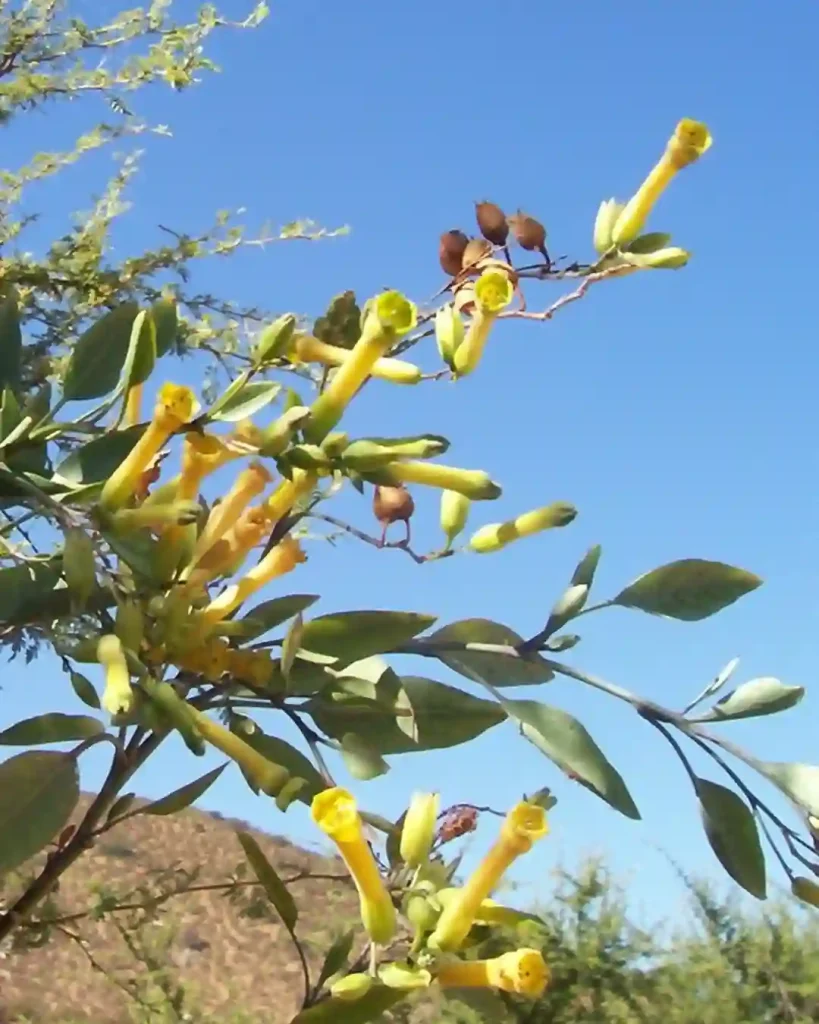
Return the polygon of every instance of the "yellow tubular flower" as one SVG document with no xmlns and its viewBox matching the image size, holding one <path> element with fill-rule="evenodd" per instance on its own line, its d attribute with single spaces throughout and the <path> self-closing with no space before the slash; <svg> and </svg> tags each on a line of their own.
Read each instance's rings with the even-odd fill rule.
<svg viewBox="0 0 819 1024">
<path fill-rule="evenodd" d="M 190 707 L 198 731 L 202 737 L 240 766 L 257 787 L 267 795 L 276 796 L 292 778 L 285 768 L 270 761 L 255 750 L 240 737 L 198 710 Z"/>
<path fill-rule="evenodd" d="M 394 463 L 378 472 L 378 478 L 376 482 L 393 486 L 398 483 L 414 483 L 454 491 L 473 500 L 492 500 L 500 497 L 501 489 L 484 471 L 459 469 L 435 463 L 408 461 Z"/>
<path fill-rule="evenodd" d="M 400 840 L 400 855 L 408 867 L 415 868 L 425 863 L 429 856 L 435 836 L 440 800 L 439 794 L 415 793 L 412 798 L 409 808 L 405 817 Z"/>
<path fill-rule="evenodd" d="M 271 473 L 260 463 L 254 462 L 239 474 L 230 490 L 223 500 L 213 508 L 195 547 L 191 564 L 196 564 L 214 543 L 222 537 L 236 522 L 251 500 L 261 494 L 265 487 L 272 479 Z"/>
<path fill-rule="evenodd" d="M 396 930 L 396 913 L 372 853 L 364 836 L 363 823 L 352 795 L 341 787 L 333 787 L 319 793 L 312 799 L 311 814 L 317 826 L 333 841 L 352 876 L 359 895 L 362 922 L 373 943 L 384 945 L 392 939 Z"/>
<path fill-rule="evenodd" d="M 499 313 L 511 303 L 514 293 L 514 287 L 507 273 L 497 270 L 485 270 L 475 282 L 475 311 L 462 343 L 457 348 L 452 358 L 455 371 L 460 376 L 464 376 L 474 371 L 480 362 L 491 328 Z"/>
<path fill-rule="evenodd" d="M 136 425 L 139 422 L 143 389 L 143 385 L 139 384 L 129 389 L 126 400 L 123 424 L 126 428 Z"/>
<path fill-rule="evenodd" d="M 147 528 L 159 531 L 175 526 L 184 527 L 195 523 L 200 513 L 200 507 L 197 501 L 175 501 L 168 504 L 159 504 L 141 505 L 135 508 L 120 509 L 112 514 L 111 521 L 117 530 L 133 530 Z"/>
<path fill-rule="evenodd" d="M 216 436 L 189 432 L 185 437 L 182 453 L 182 469 L 177 488 L 177 494 L 179 498 L 192 499 L 197 497 L 203 479 L 222 465 L 225 459 L 226 451 L 224 443 Z"/>
<path fill-rule="evenodd" d="M 442 987 L 491 987 L 507 992 L 532 998 L 540 998 L 548 984 L 550 972 L 539 949 L 523 948 L 488 960 L 458 961 L 444 964 L 438 968 L 436 979 Z"/>
<path fill-rule="evenodd" d="M 261 542 L 270 529 L 270 523 L 263 508 L 253 507 L 244 511 L 231 529 L 205 552 L 193 570 L 187 577 L 186 583 L 190 590 L 194 590 L 220 575 L 231 575 L 238 571 L 250 551 Z"/>
<path fill-rule="evenodd" d="M 633 197 L 628 202 L 617 219 L 611 237 L 614 244 L 622 246 L 634 240 L 641 231 L 653 207 L 678 171 L 699 159 L 711 146 L 712 138 L 705 124 L 689 119 L 683 119 L 678 124 L 672 137 L 668 142 L 664 153 Z"/>
<path fill-rule="evenodd" d="M 309 494 L 316 482 L 316 474 L 309 471 L 293 469 L 292 480 L 282 480 L 273 492 L 267 499 L 264 505 L 265 512 L 271 522 L 276 523 L 287 513 L 299 499 Z"/>
<path fill-rule="evenodd" d="M 515 519 L 502 523 L 487 524 L 476 531 L 469 540 L 469 548 L 478 553 L 490 553 L 501 549 L 513 541 L 539 533 L 551 528 L 563 527 L 572 522 L 577 514 L 576 508 L 565 502 L 556 502 L 550 505 L 522 514 Z"/>
<path fill-rule="evenodd" d="M 310 443 L 319 444 L 340 420 L 347 406 L 370 374 L 376 361 L 384 356 L 394 343 L 410 331 L 417 324 L 417 311 L 415 306 L 398 291 L 386 291 L 372 300 L 362 328 L 361 336 L 327 387 L 311 406 L 311 416 L 304 429 L 305 439 Z"/>
<path fill-rule="evenodd" d="M 238 607 L 241 603 L 267 583 L 293 570 L 297 565 L 306 561 L 306 557 L 297 541 L 287 535 L 258 563 L 254 566 L 236 583 L 229 587 L 198 614 L 198 619 L 203 627 L 209 627 L 222 620 Z"/>
<path fill-rule="evenodd" d="M 97 646 L 97 659 L 105 669 L 105 686 L 101 701 L 103 709 L 113 716 L 130 710 L 134 698 L 130 680 L 130 674 L 121 642 L 115 634 L 108 634 L 101 637 Z"/>
<path fill-rule="evenodd" d="M 483 902 L 497 885 L 506 871 L 516 858 L 530 850 L 534 842 L 546 834 L 548 827 L 544 810 L 538 804 L 522 801 L 509 811 L 502 826 L 501 834 L 482 862 L 460 890 L 457 897 L 447 904 L 429 941 L 431 948 L 450 951 L 458 949 L 466 937 Z"/>
<path fill-rule="evenodd" d="M 301 362 L 318 362 L 324 365 L 334 367 L 342 366 L 351 356 L 350 350 L 327 344 L 312 336 L 302 334 L 294 342 L 292 355 Z M 377 359 L 370 370 L 370 376 L 399 384 L 416 384 L 421 380 L 422 374 L 420 368 L 411 363 L 393 358 L 383 357 Z"/>
<path fill-rule="evenodd" d="M 188 422 L 194 413 L 196 404 L 193 392 L 187 387 L 166 383 L 160 390 L 152 419 L 135 446 L 105 483 L 100 496 L 100 504 L 104 507 L 113 509 L 125 504 L 135 491 L 141 475 L 171 435 Z"/>
</svg>

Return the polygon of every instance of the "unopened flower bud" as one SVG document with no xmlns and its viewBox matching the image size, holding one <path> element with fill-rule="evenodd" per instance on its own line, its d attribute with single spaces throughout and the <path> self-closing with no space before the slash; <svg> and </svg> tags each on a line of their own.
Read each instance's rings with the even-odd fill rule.
<svg viewBox="0 0 819 1024">
<path fill-rule="evenodd" d="M 375 980 L 371 974 L 356 972 L 345 976 L 331 984 L 330 991 L 332 997 L 339 1000 L 352 1002 L 361 999 L 371 988 Z"/>
<path fill-rule="evenodd" d="M 454 491 L 444 490 L 441 495 L 440 518 L 440 526 L 447 539 L 446 546 L 448 550 L 457 536 L 461 533 L 465 526 L 468 518 L 471 503 L 467 497 Z"/>
<path fill-rule="evenodd" d="M 657 269 L 677 269 L 686 265 L 689 261 L 691 253 L 680 247 L 672 246 L 659 249 L 650 253 L 639 253 L 625 252 L 622 256 L 631 264 L 642 268 Z"/>
<path fill-rule="evenodd" d="M 78 609 L 82 610 L 96 587 L 96 566 L 93 542 L 86 532 L 80 527 L 68 527 L 65 531 L 62 566 L 64 578 Z"/>
<path fill-rule="evenodd" d="M 461 317 L 452 304 L 448 303 L 437 310 L 435 318 L 435 334 L 437 346 L 442 359 L 447 365 L 452 366 L 455 354 L 464 338 L 466 328 Z"/>
<path fill-rule="evenodd" d="M 425 863 L 429 856 L 435 836 L 440 799 L 439 794 L 416 793 L 413 796 L 403 824 L 399 850 L 402 858 L 409 867 L 416 868 Z"/>
<path fill-rule="evenodd" d="M 593 242 L 595 250 L 602 255 L 612 247 L 612 233 L 616 222 L 625 205 L 612 198 L 603 201 L 600 205 L 595 221 L 593 233 Z"/>
<path fill-rule="evenodd" d="M 255 353 L 256 361 L 261 364 L 284 355 L 293 336 L 296 324 L 296 318 L 291 314 L 287 314 L 278 318 L 271 324 L 262 330 L 255 344 Z"/>
</svg>

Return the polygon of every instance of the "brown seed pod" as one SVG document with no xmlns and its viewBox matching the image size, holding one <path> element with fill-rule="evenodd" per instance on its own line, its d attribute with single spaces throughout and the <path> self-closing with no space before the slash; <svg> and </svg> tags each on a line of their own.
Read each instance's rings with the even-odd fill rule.
<svg viewBox="0 0 819 1024">
<path fill-rule="evenodd" d="M 373 514 L 382 527 L 381 545 L 385 543 L 387 531 L 391 524 L 402 521 L 406 524 L 406 544 L 410 539 L 410 520 L 415 510 L 415 504 L 411 495 L 403 485 L 389 486 L 375 485 L 373 501 Z"/>
<path fill-rule="evenodd" d="M 461 269 L 465 271 L 473 270 L 478 262 L 492 255 L 492 244 L 483 238 L 471 238 L 463 252 Z"/>
<path fill-rule="evenodd" d="M 439 245 L 439 260 L 444 273 L 451 277 L 456 276 L 461 270 L 463 254 L 469 240 L 467 235 L 458 229 L 445 232 L 440 236 Z"/>
<path fill-rule="evenodd" d="M 485 239 L 495 246 L 505 246 L 509 233 L 509 225 L 502 209 L 497 205 L 487 201 L 482 201 L 475 204 L 476 219 L 481 233 Z"/>
<path fill-rule="evenodd" d="M 518 209 L 517 215 L 509 216 L 508 220 L 516 241 L 526 251 L 539 251 L 549 263 L 550 261 L 545 245 L 546 231 L 544 225 L 534 218 Z"/>
</svg>

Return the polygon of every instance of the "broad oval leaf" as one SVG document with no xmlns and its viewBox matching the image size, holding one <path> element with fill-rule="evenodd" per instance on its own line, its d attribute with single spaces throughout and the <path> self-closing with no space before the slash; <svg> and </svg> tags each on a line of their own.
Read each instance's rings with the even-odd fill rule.
<svg viewBox="0 0 819 1024">
<path fill-rule="evenodd" d="M 226 764 L 222 764 L 195 780 L 171 792 L 164 797 L 143 806 L 139 809 L 139 814 L 160 815 L 173 814 L 190 806 L 203 795 L 218 778 L 225 769 Z"/>
<path fill-rule="evenodd" d="M 611 764 L 583 725 L 565 711 L 530 700 L 505 700 L 503 704 L 509 714 L 520 722 L 523 735 L 572 778 L 578 781 L 627 817 L 639 820 L 640 814 L 621 776 Z"/>
<path fill-rule="evenodd" d="M 101 703 L 99 695 L 96 689 L 89 679 L 84 675 L 73 670 L 69 670 L 69 677 L 72 687 L 76 695 L 83 703 L 92 708 L 97 709 L 101 708 Z"/>
<path fill-rule="evenodd" d="M 90 400 L 104 396 L 116 388 L 125 364 L 130 342 L 132 325 L 139 311 L 137 303 L 127 302 L 114 308 L 96 322 L 78 339 L 73 348 L 63 383 L 63 396 L 68 401 Z"/>
<path fill-rule="evenodd" d="M 550 681 L 555 676 L 539 655 L 533 654 L 523 657 L 476 651 L 436 651 L 437 658 L 449 668 L 473 681 L 498 687 L 537 684 Z M 487 619 L 474 618 L 457 621 L 441 628 L 430 636 L 430 641 L 436 644 L 487 644 L 514 647 L 524 643 L 523 638 L 506 626 Z"/>
<path fill-rule="evenodd" d="M 17 867 L 42 850 L 65 827 L 79 799 L 79 782 L 76 759 L 69 754 L 57 752 L 24 752 L 8 759 L 0 765 L 0 875 Z"/>
<path fill-rule="evenodd" d="M 306 623 L 301 640 L 302 649 L 335 658 L 338 664 L 344 664 L 375 654 L 386 653 L 404 644 L 428 628 L 435 621 L 435 617 L 416 613 L 373 610 L 360 610 L 321 616 Z"/>
<path fill-rule="evenodd" d="M 0 293 L 0 389 L 7 387 L 14 389 L 18 387 L 21 375 L 22 335 L 20 326 L 17 289 L 12 285 L 5 285 Z"/>
<path fill-rule="evenodd" d="M 242 388 L 222 402 L 217 402 L 207 414 L 208 419 L 226 422 L 234 422 L 252 416 L 273 401 L 281 391 L 281 385 L 274 382 L 264 381 L 246 383 Z"/>
<path fill-rule="evenodd" d="M 716 613 L 762 585 L 762 581 L 758 576 L 745 570 L 719 562 L 699 559 L 683 559 L 658 568 L 641 576 L 619 593 L 610 603 L 685 621 L 698 621 Z"/>
<path fill-rule="evenodd" d="M 353 732 L 344 734 L 341 738 L 341 754 L 345 764 L 352 777 L 360 781 L 367 781 L 385 774 L 389 771 L 389 765 L 379 753 L 365 739 Z"/>
<path fill-rule="evenodd" d="M 155 325 L 156 339 L 156 355 L 159 359 L 168 352 L 176 341 L 178 332 L 178 319 L 176 302 L 171 299 L 159 299 L 150 306 L 151 316 Z"/>
<path fill-rule="evenodd" d="M 775 762 L 762 762 L 749 759 L 755 769 L 772 782 L 798 807 L 814 817 L 819 817 L 819 766 L 799 763 Z"/>
<path fill-rule="evenodd" d="M 292 935 L 298 918 L 298 911 L 294 900 L 288 889 L 266 857 L 254 838 L 247 832 L 237 831 L 237 837 L 242 846 L 249 863 L 271 903 L 279 914 L 286 928 Z"/>
<path fill-rule="evenodd" d="M 73 741 L 80 741 L 104 732 L 104 725 L 98 720 L 89 716 L 56 713 L 49 713 L 23 720 L 0 732 L 0 745 L 26 746 Z"/>
<path fill-rule="evenodd" d="M 295 594 L 273 599 L 263 602 L 251 609 L 238 623 L 241 628 L 241 637 L 248 639 L 255 639 L 307 609 L 319 599 L 319 595 Z"/>
<path fill-rule="evenodd" d="M 331 998 L 324 1000 L 309 1008 L 301 1011 L 291 1020 L 290 1024 L 367 1024 L 383 1021 L 384 1013 L 406 997 L 406 992 L 379 984 L 374 986 L 362 997 L 354 1001 Z"/>
<path fill-rule="evenodd" d="M 55 480 L 76 487 L 102 482 L 107 479 L 126 457 L 134 447 L 144 431 L 144 426 L 137 426 L 124 430 L 108 433 L 87 443 L 70 454 L 55 468 Z"/>
<path fill-rule="evenodd" d="M 419 677 L 401 677 L 400 685 L 411 708 L 417 739 L 413 740 L 396 725 L 396 713 L 400 707 L 391 708 L 380 701 L 350 696 L 344 693 L 322 694 L 310 701 L 307 709 L 320 729 L 328 735 L 340 740 L 346 733 L 355 732 L 383 755 L 444 748 L 468 742 L 506 719 L 506 712 L 498 703 L 483 699 L 436 681 Z"/>
<path fill-rule="evenodd" d="M 60 573 L 57 563 L 32 562 L 0 569 L 0 622 L 7 624 L 14 621 L 19 621 L 24 611 L 31 608 L 33 612 L 44 603 L 45 596 L 52 592 L 60 579 Z"/>
<path fill-rule="evenodd" d="M 278 737 L 265 734 L 253 720 L 243 715 L 236 714 L 231 717 L 230 729 L 240 735 L 246 743 L 272 763 L 280 765 L 288 771 L 291 777 L 302 779 L 307 783 L 298 792 L 295 798 L 309 805 L 316 794 L 327 788 L 328 784 L 310 760 L 296 748 Z M 256 788 L 251 782 L 251 788 Z"/>
<path fill-rule="evenodd" d="M 127 394 L 130 389 L 143 383 L 151 376 L 157 357 L 156 328 L 149 310 L 140 310 L 132 324 L 128 350 L 122 373 L 123 394 Z"/>
<path fill-rule="evenodd" d="M 801 701 L 805 693 L 804 687 L 785 684 L 773 677 L 763 677 L 745 682 L 718 701 L 716 705 L 706 713 L 696 718 L 698 722 L 718 721 L 756 717 L 772 714 L 791 708 Z"/>
<path fill-rule="evenodd" d="M 756 822 L 751 811 L 739 796 L 729 788 L 698 777 L 695 784 L 697 795 L 700 801 L 704 827 L 709 844 L 727 873 L 743 888 L 758 899 L 766 899 L 766 867 Z"/>
</svg>

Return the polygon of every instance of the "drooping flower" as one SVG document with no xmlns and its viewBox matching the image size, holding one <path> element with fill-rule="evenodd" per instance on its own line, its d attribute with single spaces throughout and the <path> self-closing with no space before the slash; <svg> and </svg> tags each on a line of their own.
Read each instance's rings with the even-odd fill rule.
<svg viewBox="0 0 819 1024">
<path fill-rule="evenodd" d="M 385 944 L 391 940 L 396 930 L 396 912 L 364 833 L 363 823 L 352 795 L 341 787 L 333 787 L 319 793 L 312 799 L 311 812 L 314 822 L 335 844 L 351 875 L 358 891 L 362 923 L 374 943 Z"/>
</svg>

